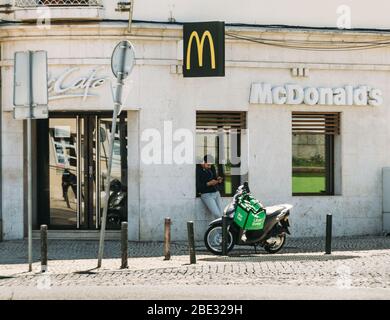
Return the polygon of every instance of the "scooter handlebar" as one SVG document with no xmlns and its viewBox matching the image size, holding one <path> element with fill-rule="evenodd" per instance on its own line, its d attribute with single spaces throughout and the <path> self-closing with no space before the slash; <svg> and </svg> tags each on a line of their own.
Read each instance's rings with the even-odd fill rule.
<svg viewBox="0 0 390 320">
<path fill-rule="evenodd" d="M 236 192 L 236 193 L 233 197 L 233 202 L 236 202 L 238 197 L 239 196 L 243 194 L 243 192 L 250 193 L 249 185 L 248 182 L 245 182 L 243 185 L 239 186 Z"/>
</svg>

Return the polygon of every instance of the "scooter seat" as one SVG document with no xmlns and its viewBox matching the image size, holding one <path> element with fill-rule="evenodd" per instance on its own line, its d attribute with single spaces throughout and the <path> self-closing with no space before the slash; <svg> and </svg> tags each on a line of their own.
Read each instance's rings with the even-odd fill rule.
<svg viewBox="0 0 390 320">
<path fill-rule="evenodd" d="M 285 208 L 284 206 L 273 206 L 271 207 L 266 207 L 265 209 L 267 217 L 268 216 L 276 216 L 280 214 Z"/>
</svg>

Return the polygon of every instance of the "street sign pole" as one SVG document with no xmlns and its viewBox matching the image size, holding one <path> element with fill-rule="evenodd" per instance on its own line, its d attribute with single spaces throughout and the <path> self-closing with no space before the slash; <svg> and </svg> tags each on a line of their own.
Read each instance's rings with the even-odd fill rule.
<svg viewBox="0 0 390 320">
<path fill-rule="evenodd" d="M 14 119 L 21 120 L 27 120 L 27 130 L 26 134 L 27 140 L 27 199 L 28 249 L 28 256 L 29 272 L 32 271 L 33 256 L 32 251 L 32 222 L 33 200 L 33 192 L 32 137 L 32 123 L 33 119 L 44 118 L 48 117 L 47 107 L 48 103 L 47 68 L 47 53 L 44 51 L 27 51 L 25 52 L 16 52 L 14 60 Z"/>
<path fill-rule="evenodd" d="M 132 45 L 127 41 L 122 41 L 117 46 L 114 51 L 112 59 L 112 64 L 113 72 L 117 79 L 115 95 L 114 96 L 114 106 L 111 131 L 109 142 L 108 164 L 105 191 L 103 213 L 101 226 L 97 268 L 102 267 L 102 261 L 104 253 L 105 230 L 106 230 L 107 217 L 108 205 L 110 193 L 111 175 L 113 156 L 113 150 L 115 139 L 116 128 L 117 122 L 117 118 L 121 111 L 122 105 L 122 96 L 124 80 L 130 73 L 133 67 L 134 61 L 134 51 Z"/>
<path fill-rule="evenodd" d="M 112 122 L 111 132 L 109 140 L 109 146 L 107 175 L 106 179 L 105 192 L 103 212 L 101 227 L 99 247 L 98 260 L 98 268 L 100 268 L 102 264 L 103 254 L 104 256 L 104 249 L 105 233 L 107 217 L 108 205 L 110 190 L 111 176 L 112 164 L 113 150 L 113 146 L 115 139 L 116 125 L 117 119 L 119 112 L 121 106 L 116 104 L 115 103 Z"/>
</svg>

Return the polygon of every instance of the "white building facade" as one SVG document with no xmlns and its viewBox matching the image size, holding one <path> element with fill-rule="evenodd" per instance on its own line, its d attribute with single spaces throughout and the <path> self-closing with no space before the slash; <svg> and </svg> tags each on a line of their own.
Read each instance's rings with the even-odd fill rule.
<svg viewBox="0 0 390 320">
<path fill-rule="evenodd" d="M 357 15 L 355 29 L 337 29 L 336 3 L 317 20 L 311 15 L 291 17 L 288 6 L 274 19 L 255 16 L 252 9 L 236 17 L 237 8 L 229 3 L 223 16 L 218 14 L 218 4 L 204 14 L 198 1 L 193 1 L 187 10 L 179 1 L 162 1 L 158 5 L 135 2 L 131 32 L 127 20 L 129 13 L 116 11 L 116 1 L 74 1 L 74 5 L 49 6 L 55 2 L 42 1 L 50 9 L 44 9 L 34 1 L 4 1 L 11 4 L 2 15 L 3 22 L 0 28 L 1 54 L 1 202 L 2 237 L 6 240 L 23 239 L 26 233 L 26 125 L 12 118 L 13 94 L 14 52 L 29 50 L 45 50 L 49 54 L 49 120 L 37 120 L 34 126 L 34 229 L 45 223 L 52 230 L 74 230 L 80 232 L 99 229 L 107 146 L 112 108 L 111 85 L 114 81 L 110 63 L 111 52 L 119 41 L 126 39 L 132 42 L 136 52 L 136 64 L 126 83 L 123 108 L 115 145 L 114 176 L 125 188 L 126 218 L 129 223 L 129 240 L 163 240 L 163 218 L 172 218 L 172 240 L 184 240 L 186 236 L 186 221 L 194 220 L 197 238 L 201 239 L 211 217 L 196 194 L 196 163 L 178 163 L 174 155 L 183 142 L 192 140 L 192 160 L 206 153 L 219 153 L 213 142 L 203 146 L 204 119 L 230 127 L 232 119 L 240 119 L 240 155 L 239 178 L 229 177 L 230 167 L 222 167 L 226 182 L 222 191 L 225 203 L 229 201 L 236 185 L 247 179 L 254 195 L 266 205 L 289 203 L 294 205 L 291 217 L 291 235 L 302 237 L 324 235 L 326 214 L 333 213 L 334 236 L 378 234 L 389 230 L 383 172 L 390 164 L 390 55 L 388 26 L 384 15 L 369 23 Z M 218 78 L 183 78 L 182 22 L 224 20 L 226 24 L 226 76 Z M 261 12 L 263 0 L 250 5 Z M 148 151 L 158 145 L 162 147 L 160 154 Z"/>
</svg>

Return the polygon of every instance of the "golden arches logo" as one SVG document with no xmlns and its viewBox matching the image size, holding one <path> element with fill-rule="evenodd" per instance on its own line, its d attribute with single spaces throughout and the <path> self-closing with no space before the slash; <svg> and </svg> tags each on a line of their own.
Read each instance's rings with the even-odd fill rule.
<svg viewBox="0 0 390 320">
<path fill-rule="evenodd" d="M 208 39 L 210 45 L 211 63 L 211 67 L 212 69 L 216 69 L 216 62 L 215 51 L 214 42 L 211 34 L 209 31 L 205 31 L 202 36 L 202 38 L 200 38 L 198 33 L 197 31 L 193 31 L 190 36 L 188 44 L 186 62 L 186 69 L 189 70 L 191 69 L 191 52 L 193 40 L 195 39 L 196 41 L 198 53 L 198 59 L 199 67 L 203 67 L 203 58 L 204 46 L 206 38 Z"/>
</svg>

